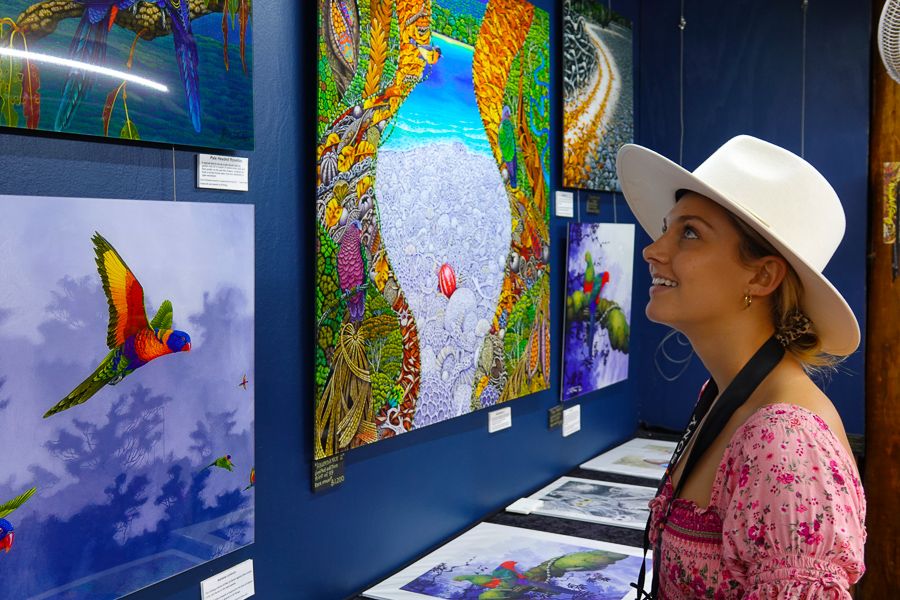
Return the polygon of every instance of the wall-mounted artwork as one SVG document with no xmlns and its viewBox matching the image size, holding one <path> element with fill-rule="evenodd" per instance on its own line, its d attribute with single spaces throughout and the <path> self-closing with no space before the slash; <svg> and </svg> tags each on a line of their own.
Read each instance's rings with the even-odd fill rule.
<svg viewBox="0 0 900 600">
<path fill-rule="evenodd" d="M 254 542 L 254 218 L 252 205 L 0 196 L 0 220 L 3 228 L 0 270 L 5 276 L 0 293 L 0 419 L 5 425 L 0 441 L 0 541 L 4 598 L 115 599 Z"/>
<path fill-rule="evenodd" d="M 486 523 L 482 523 L 388 579 L 365 592 L 365 597 L 381 600 L 446 599 L 483 600 L 489 598 L 520 600 L 544 598 L 589 598 L 593 600 L 622 600 L 635 597 L 635 589 L 629 585 L 636 580 L 643 559 L 641 549 L 562 535 Z M 647 571 L 651 572 L 651 559 L 647 558 Z"/>
<path fill-rule="evenodd" d="M 634 244 L 634 226 L 630 224 L 586 223 L 570 223 L 568 234 L 566 295 L 561 398 L 566 401 L 626 379 L 628 374 Z"/>
<path fill-rule="evenodd" d="M 570 477 L 563 477 L 532 495 L 531 498 L 542 501 L 542 506 L 531 513 L 556 517 L 597 523 L 643 530 L 649 517 L 649 503 L 656 495 L 656 488 Z"/>
<path fill-rule="evenodd" d="M 898 211 L 898 198 L 900 198 L 900 162 L 886 162 L 883 166 L 883 202 L 882 225 L 882 242 L 886 244 L 896 244 L 898 236 L 898 225 L 900 225 L 900 211 Z"/>
<path fill-rule="evenodd" d="M 607 2 L 599 0 L 563 0 L 563 187 L 610 191 L 620 191 L 615 168 L 615 157 L 621 145 L 632 142 L 634 135 L 633 104 L 632 26 L 630 21 L 609 8 Z"/>
<path fill-rule="evenodd" d="M 549 15 L 523 0 L 319 0 L 317 239 L 315 458 L 321 458 L 548 388 L 550 366 L 549 311 Z"/>
<path fill-rule="evenodd" d="M 675 442 L 641 438 L 635 438 L 582 464 L 581 468 L 589 470 L 622 474 L 656 480 L 660 480 L 664 475 L 676 446 Z"/>
<path fill-rule="evenodd" d="M 251 0 L 73 0 L 69 3 L 46 0 L 0 0 L 0 126 L 202 147 L 253 149 L 252 44 Z"/>
</svg>

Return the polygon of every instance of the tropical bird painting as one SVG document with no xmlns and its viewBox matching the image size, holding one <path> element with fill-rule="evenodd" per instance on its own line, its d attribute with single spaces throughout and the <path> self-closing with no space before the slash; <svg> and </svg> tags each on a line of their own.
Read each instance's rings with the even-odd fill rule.
<svg viewBox="0 0 900 600">
<path fill-rule="evenodd" d="M 249 389 L 247 387 L 249 383 L 249 381 L 245 373 L 242 377 L 242 379 L 238 385 L 238 387 L 240 387 L 245 390 Z"/>
<path fill-rule="evenodd" d="M 15 498 L 0 505 L 0 551 L 5 551 L 5 553 L 9 553 L 12 547 L 14 539 L 14 529 L 12 523 L 5 519 L 6 517 L 23 505 L 37 490 L 33 487 Z"/>
<path fill-rule="evenodd" d="M 226 470 L 232 472 L 235 465 L 232 461 L 232 458 L 230 454 L 226 454 L 226 455 L 219 457 L 203 469 L 210 469 L 214 467 Z M 253 478 L 255 479 L 255 475 Z"/>
<path fill-rule="evenodd" d="M 353 323 L 361 321 L 364 315 L 365 307 L 365 291 L 363 287 L 365 279 L 365 263 L 361 239 L 361 225 L 359 221 L 353 221 L 348 225 L 340 243 L 337 256 L 337 272 L 341 291 L 349 296 L 347 301 L 350 319 Z"/>
<path fill-rule="evenodd" d="M 175 353 L 191 351 L 191 338 L 186 332 L 172 329 L 173 319 L 173 309 L 170 300 L 163 301 L 152 321 L 147 318 L 143 289 L 134 274 L 113 246 L 96 231 L 92 239 L 96 256 L 96 263 L 109 308 L 109 322 L 107 334 L 107 343 L 110 351 L 93 373 L 44 414 L 46 418 L 85 402 L 106 385 L 116 385 L 137 369 L 162 356 Z"/>
<path fill-rule="evenodd" d="M 249 484 L 242 491 L 246 491 L 254 487 L 255 487 L 255 468 L 251 468 L 251 470 L 249 478 Z"/>
</svg>

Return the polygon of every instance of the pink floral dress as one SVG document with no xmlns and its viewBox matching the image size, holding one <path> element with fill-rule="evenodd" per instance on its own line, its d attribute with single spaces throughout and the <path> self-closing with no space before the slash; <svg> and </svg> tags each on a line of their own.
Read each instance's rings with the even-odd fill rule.
<svg viewBox="0 0 900 600">
<path fill-rule="evenodd" d="M 652 501 L 651 548 L 662 535 L 661 551 L 653 560 L 660 560 L 659 598 L 669 600 L 701 598 L 790 599 L 850 598 L 847 588 L 864 574 L 865 500 L 855 462 L 822 419 L 804 408 L 783 403 L 762 407 L 735 432 L 726 449 L 713 483 L 709 507 L 702 509 L 689 500 L 675 499 L 666 525 L 660 525 L 674 491 L 668 479 L 661 494 Z"/>
</svg>

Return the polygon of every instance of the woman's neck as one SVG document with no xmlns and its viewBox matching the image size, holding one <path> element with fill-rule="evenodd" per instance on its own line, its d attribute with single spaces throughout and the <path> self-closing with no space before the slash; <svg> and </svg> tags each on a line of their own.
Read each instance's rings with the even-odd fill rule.
<svg viewBox="0 0 900 600">
<path fill-rule="evenodd" d="M 716 383 L 719 390 L 724 390 L 759 349 L 774 334 L 774 328 L 756 325 L 752 326 L 723 328 L 703 334 L 688 335 L 693 348 Z"/>
</svg>

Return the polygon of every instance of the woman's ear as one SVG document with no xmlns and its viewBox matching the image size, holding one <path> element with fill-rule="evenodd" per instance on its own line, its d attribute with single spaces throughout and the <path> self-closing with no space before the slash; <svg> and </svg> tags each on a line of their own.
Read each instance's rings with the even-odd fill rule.
<svg viewBox="0 0 900 600">
<path fill-rule="evenodd" d="M 786 260 L 779 256 L 766 256 L 755 261 L 754 268 L 755 273 L 749 282 L 750 288 L 750 293 L 754 296 L 760 297 L 772 294 L 780 285 L 787 273 L 788 266 Z"/>
</svg>

